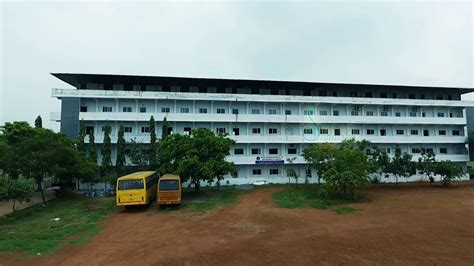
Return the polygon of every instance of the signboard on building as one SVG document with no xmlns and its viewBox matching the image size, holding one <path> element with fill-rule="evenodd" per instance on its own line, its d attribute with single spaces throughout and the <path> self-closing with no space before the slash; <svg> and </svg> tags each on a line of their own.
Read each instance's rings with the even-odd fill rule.
<svg viewBox="0 0 474 266">
<path fill-rule="evenodd" d="M 258 164 L 284 164 L 284 160 L 283 157 L 279 156 L 257 156 L 256 159 L 255 163 Z"/>
</svg>

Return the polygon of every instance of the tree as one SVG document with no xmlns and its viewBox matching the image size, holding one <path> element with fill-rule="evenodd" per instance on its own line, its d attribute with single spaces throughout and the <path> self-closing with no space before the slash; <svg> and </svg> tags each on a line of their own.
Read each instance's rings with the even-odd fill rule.
<svg viewBox="0 0 474 266">
<path fill-rule="evenodd" d="M 324 180 L 323 189 L 330 194 L 346 199 L 355 199 L 355 189 L 370 183 L 369 175 L 374 168 L 364 151 L 357 147 L 360 143 L 353 140 L 346 140 L 339 144 L 315 144 L 311 147 L 304 150 L 303 153 L 308 160 L 316 164 Z"/>
<path fill-rule="evenodd" d="M 236 174 L 237 170 L 235 164 L 224 160 L 230 153 L 230 149 L 236 143 L 225 135 L 221 134 L 217 135 L 208 129 L 193 129 L 190 135 L 185 135 L 173 134 L 161 140 L 160 155 L 161 160 L 160 169 L 160 173 L 172 173 L 180 175 L 185 180 L 189 180 L 190 184 L 193 184 L 196 191 L 200 191 L 200 182 L 202 181 L 210 183 L 216 181 L 218 188 L 221 181 L 226 174 Z"/>
<path fill-rule="evenodd" d="M 142 147 L 142 144 L 133 139 L 131 143 L 132 143 L 132 148 L 130 156 L 131 161 L 134 166 L 138 167 L 138 170 L 145 170 L 148 168 L 149 164 L 148 160 L 149 158 L 148 154 L 146 153 Z"/>
<path fill-rule="evenodd" d="M 120 125 L 118 132 L 117 144 L 117 148 L 116 167 L 117 176 L 122 176 L 124 172 L 125 158 L 125 148 L 126 142 L 124 136 L 124 129 L 123 125 Z"/>
<path fill-rule="evenodd" d="M 395 175 L 396 179 L 396 186 L 398 186 L 398 181 L 399 177 L 403 177 L 407 178 L 412 175 L 416 173 L 416 166 L 412 161 L 412 155 L 406 153 L 405 151 L 402 156 L 401 150 L 398 145 L 395 148 L 395 154 L 388 166 L 387 171 L 387 172 L 392 174 Z"/>
<path fill-rule="evenodd" d="M 319 185 L 322 177 L 322 173 L 325 171 L 327 166 L 326 161 L 330 159 L 330 154 L 334 152 L 335 146 L 331 144 L 327 143 L 323 143 L 321 144 L 317 144 L 303 150 L 303 156 L 305 159 L 315 170 L 318 177 L 318 183 Z"/>
<path fill-rule="evenodd" d="M 84 143 L 86 134 L 85 128 L 84 121 L 82 118 L 80 121 L 79 127 L 79 131 L 77 145 L 78 150 L 82 153 L 85 154 L 85 147 Z"/>
<path fill-rule="evenodd" d="M 430 183 L 434 182 L 434 177 L 436 169 L 436 164 L 435 155 L 431 152 L 427 152 L 423 150 L 421 154 L 421 156 L 416 164 L 416 168 L 425 175 L 429 179 Z"/>
<path fill-rule="evenodd" d="M 14 212 L 16 209 L 16 204 L 17 200 L 20 204 L 23 202 L 30 202 L 32 197 L 36 191 L 36 187 L 34 179 L 29 179 L 21 176 L 17 179 L 13 179 L 6 175 L 0 175 L 0 200 L 9 201 L 11 200 L 13 203 L 12 207 Z"/>
<path fill-rule="evenodd" d="M 111 132 L 111 126 L 107 124 L 103 129 L 104 134 L 103 147 L 103 154 L 102 159 L 101 166 L 102 177 L 107 178 L 111 173 L 112 164 L 111 155 L 111 140 L 110 136 Z"/>
<path fill-rule="evenodd" d="M 149 160 L 150 169 L 152 170 L 156 169 L 157 165 L 157 138 L 156 134 L 155 121 L 153 116 L 151 116 L 150 119 L 149 123 L 150 131 L 150 142 L 149 157 L 148 162 Z"/>
<path fill-rule="evenodd" d="M 35 120 L 35 127 L 38 128 L 42 128 L 42 120 L 41 116 L 38 116 Z"/>
<path fill-rule="evenodd" d="M 442 178 L 443 179 L 443 183 L 445 186 L 449 185 L 454 178 L 461 178 L 461 177 L 464 173 L 462 167 L 457 163 L 450 161 L 439 161 L 434 168 L 435 172 L 435 174 L 439 174 Z"/>
<path fill-rule="evenodd" d="M 288 182 L 288 186 L 290 186 L 291 182 L 291 178 L 294 178 L 297 187 L 298 181 L 299 176 L 293 167 L 291 167 L 287 169 Z M 293 165 L 296 158 L 297 157 L 293 157 L 291 158 L 287 158 L 287 162 L 291 165 Z"/>
<path fill-rule="evenodd" d="M 88 153 L 88 159 L 92 162 L 97 163 L 97 149 L 96 149 L 94 133 L 92 130 L 90 133 L 89 131 L 89 136 Z"/>
<path fill-rule="evenodd" d="M 372 181 L 372 182 L 377 183 L 379 182 L 381 178 L 383 173 L 387 173 L 389 168 L 390 160 L 390 159 L 386 151 L 383 151 L 377 148 L 375 148 L 373 152 L 369 157 L 369 161 L 371 162 L 374 168 L 371 172 L 374 172 L 378 174 L 378 177 L 375 177 Z"/>
<path fill-rule="evenodd" d="M 169 129 L 169 124 L 166 117 L 164 117 L 162 125 L 162 134 L 161 138 L 162 140 L 166 138 L 166 137 L 170 135 L 169 132 L 168 127 Z"/>
</svg>

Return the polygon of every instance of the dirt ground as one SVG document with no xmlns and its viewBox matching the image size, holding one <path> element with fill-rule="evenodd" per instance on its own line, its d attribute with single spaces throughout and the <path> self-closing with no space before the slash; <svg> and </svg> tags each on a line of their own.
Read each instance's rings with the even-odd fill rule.
<svg viewBox="0 0 474 266">
<path fill-rule="evenodd" d="M 244 194 L 238 203 L 232 206 L 210 211 L 204 214 L 190 214 L 177 211 L 166 214 L 157 214 L 153 206 L 142 212 L 117 212 L 103 222 L 104 229 L 98 236 L 83 246 L 63 248 L 54 255 L 37 257 L 30 260 L 18 262 L 10 261 L 6 264 L 57 265 L 102 265 L 106 264 L 127 265 L 290 265 L 474 265 L 474 183 L 457 184 L 452 188 L 431 187 L 427 184 L 414 184 L 402 185 L 398 188 L 391 186 L 377 186 L 362 191 L 367 200 L 350 206 L 357 209 L 356 213 L 338 214 L 331 210 L 307 208 L 289 210 L 277 208 L 271 200 L 271 193 L 281 188 L 266 188 L 254 190 Z"/>
</svg>

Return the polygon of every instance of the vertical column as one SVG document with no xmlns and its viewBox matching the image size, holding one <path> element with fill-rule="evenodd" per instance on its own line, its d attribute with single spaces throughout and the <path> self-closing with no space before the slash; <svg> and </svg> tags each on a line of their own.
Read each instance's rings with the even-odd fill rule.
<svg viewBox="0 0 474 266">
<path fill-rule="evenodd" d="M 178 113 L 177 108 L 177 101 L 175 98 L 174 103 L 174 113 Z"/>
<path fill-rule="evenodd" d="M 95 112 L 99 112 L 99 106 L 98 99 L 96 98 L 94 98 L 96 104 L 95 108 Z"/>
<path fill-rule="evenodd" d="M 135 112 L 138 112 L 138 99 L 135 99 Z"/>
<path fill-rule="evenodd" d="M 158 113 L 158 103 L 156 99 L 154 100 L 155 104 L 154 107 L 155 105 L 154 109 L 155 107 L 154 112 L 154 113 Z"/>
<path fill-rule="evenodd" d="M 210 109 L 211 109 L 209 113 L 212 114 L 214 113 L 214 101 L 211 101 L 211 105 Z"/>
<path fill-rule="evenodd" d="M 193 100 L 193 108 L 192 106 L 193 109 L 192 111 L 195 115 L 196 111 L 196 107 L 195 100 Z"/>
<path fill-rule="evenodd" d="M 116 97 L 115 102 L 116 100 L 116 105 L 115 112 L 119 112 L 119 101 Z"/>
</svg>

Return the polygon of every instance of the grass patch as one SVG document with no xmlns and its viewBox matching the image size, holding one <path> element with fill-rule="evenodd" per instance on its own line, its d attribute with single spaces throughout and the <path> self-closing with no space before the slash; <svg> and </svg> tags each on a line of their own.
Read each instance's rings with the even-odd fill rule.
<svg viewBox="0 0 474 266">
<path fill-rule="evenodd" d="M 46 206 L 36 205 L 32 207 L 17 211 L 8 215 L 0 217 L 0 253 L 15 252 L 21 252 L 28 256 L 34 255 L 38 253 L 51 253 L 64 244 L 80 245 L 86 242 L 100 231 L 98 223 L 106 216 L 115 210 L 115 202 L 113 198 L 86 199 L 80 196 L 75 196 L 68 199 L 58 199 L 48 202 Z M 57 217 L 61 219 L 58 221 L 50 220 Z"/>
<path fill-rule="evenodd" d="M 199 193 L 195 193 L 195 192 L 191 190 L 187 190 L 183 191 L 183 202 L 181 208 L 196 212 L 202 212 L 218 207 L 232 204 L 237 202 L 239 197 L 244 191 L 233 187 L 222 187 L 218 190 L 215 188 L 207 187 L 202 189 Z"/>
<path fill-rule="evenodd" d="M 278 207 L 283 208 L 290 208 L 288 209 L 301 208 L 307 206 L 320 209 L 325 209 L 340 205 L 349 203 L 350 201 L 339 199 L 329 199 L 324 197 L 320 191 L 319 185 L 298 185 L 298 187 L 293 186 L 290 188 L 275 192 L 272 194 L 272 198 Z M 356 210 L 354 208 L 352 212 Z M 346 211 L 347 214 L 350 211 Z"/>
</svg>

